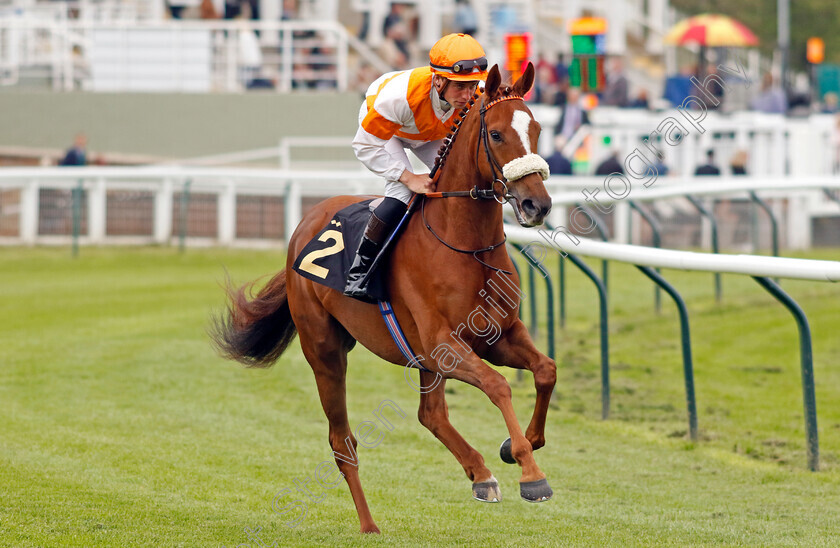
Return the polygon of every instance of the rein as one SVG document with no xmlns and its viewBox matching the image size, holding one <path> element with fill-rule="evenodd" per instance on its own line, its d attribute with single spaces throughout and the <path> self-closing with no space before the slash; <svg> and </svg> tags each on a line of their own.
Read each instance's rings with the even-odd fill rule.
<svg viewBox="0 0 840 548">
<path fill-rule="evenodd" d="M 513 275 L 510 271 L 490 265 L 479 258 L 478 254 L 490 251 L 502 246 L 506 243 L 506 235 L 501 242 L 483 248 L 472 250 L 466 250 L 455 247 L 443 240 L 434 230 L 428 222 L 425 215 L 425 209 L 426 199 L 421 201 L 421 217 L 426 228 L 434 235 L 437 240 L 448 248 L 459 253 L 468 254 L 472 254 L 474 259 L 483 265 L 497 272 L 500 272 L 509 275 Z"/>
<path fill-rule="evenodd" d="M 428 222 L 425 215 L 426 198 L 453 198 L 468 197 L 474 199 L 493 199 L 502 205 L 513 198 L 508 189 L 508 181 L 505 176 L 502 168 L 490 151 L 485 115 L 486 111 L 497 103 L 508 100 L 523 99 L 520 95 L 507 95 L 487 103 L 485 95 L 482 99 L 482 104 L 480 110 L 480 136 L 476 148 L 476 166 L 478 162 L 479 150 L 483 143 L 488 163 L 491 168 L 494 179 L 489 189 L 481 189 L 477 186 L 467 191 L 431 192 L 422 195 L 421 214 L 424 225 L 438 241 L 450 249 L 459 253 L 472 254 L 474 259 L 486 267 L 508 275 L 513 275 L 510 271 L 490 265 L 479 258 L 478 254 L 488 252 L 506 244 L 506 235 L 501 242 L 476 250 L 467 250 L 458 248 L 443 240 L 434 230 Z M 448 152 L 466 114 L 465 110 L 461 117 L 453 127 L 453 133 L 445 142 L 441 149 L 439 157 L 429 176 L 434 179 L 445 163 L 445 156 Z M 501 184 L 501 192 L 496 191 L 497 184 Z M 470 106 L 474 105 L 474 100 L 470 100 Z"/>
</svg>

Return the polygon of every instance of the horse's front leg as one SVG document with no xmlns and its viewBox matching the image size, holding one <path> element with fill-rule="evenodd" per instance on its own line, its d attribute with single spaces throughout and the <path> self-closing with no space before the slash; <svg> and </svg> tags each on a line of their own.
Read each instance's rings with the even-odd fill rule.
<svg viewBox="0 0 840 548">
<path fill-rule="evenodd" d="M 436 378 L 434 374 L 424 371 L 420 372 L 421 387 L 435 387 L 429 390 L 421 390 L 420 404 L 418 411 L 419 421 L 446 446 L 463 467 L 466 474 L 473 483 L 473 497 L 477 500 L 487 502 L 501 502 L 501 495 L 497 480 L 485 465 L 483 457 L 465 440 L 449 421 L 447 405 L 445 399 L 445 379 Z"/>
<path fill-rule="evenodd" d="M 511 389 L 504 376 L 486 365 L 478 355 L 471 351 L 461 353 L 457 362 L 446 368 L 444 374 L 446 378 L 454 378 L 477 387 L 485 393 L 493 404 L 501 411 L 510 436 L 511 457 L 523 469 L 520 481 L 520 494 L 526 501 L 537 502 L 550 499 L 553 494 L 544 474 L 534 460 L 532 445 L 523 433 L 515 414 L 511 399 Z M 445 330 L 445 334 L 435 339 L 442 346 L 430 345 L 424 349 L 436 360 L 441 356 L 434 350 L 443 347 L 448 339 L 449 330 Z M 442 365 L 438 362 L 433 366 L 439 369 Z"/>
<path fill-rule="evenodd" d="M 529 370 L 533 373 L 536 392 L 536 400 L 533 414 L 525 435 L 535 451 L 545 445 L 545 430 L 546 418 L 551 396 L 556 383 L 556 366 L 554 361 L 543 354 L 536 348 L 523 322 L 517 319 L 508 331 L 489 348 L 486 358 L 492 363 L 496 365 Z M 513 464 L 514 460 L 510 455 L 509 442 L 505 442 L 509 448 L 502 447 L 502 457 L 504 461 Z"/>
</svg>

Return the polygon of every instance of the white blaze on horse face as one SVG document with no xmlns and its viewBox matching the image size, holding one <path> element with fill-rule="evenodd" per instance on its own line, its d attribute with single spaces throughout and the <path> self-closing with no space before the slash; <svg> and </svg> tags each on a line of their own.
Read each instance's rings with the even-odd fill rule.
<svg viewBox="0 0 840 548">
<path fill-rule="evenodd" d="M 531 153 L 530 147 L 529 128 L 532 118 L 528 112 L 523 110 L 515 110 L 513 114 L 513 118 L 510 126 L 518 133 L 524 148 L 526 155 Z"/>
</svg>

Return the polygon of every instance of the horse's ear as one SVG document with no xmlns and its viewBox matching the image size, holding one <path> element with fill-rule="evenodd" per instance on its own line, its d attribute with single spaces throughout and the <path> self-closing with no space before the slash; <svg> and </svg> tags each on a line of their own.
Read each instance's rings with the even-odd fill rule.
<svg viewBox="0 0 840 548">
<path fill-rule="evenodd" d="M 523 97 L 530 90 L 533 85 L 535 77 L 535 69 L 532 63 L 529 61 L 527 66 L 521 77 L 517 80 L 513 86 L 514 93 Z"/>
<path fill-rule="evenodd" d="M 496 94 L 501 83 L 501 76 L 497 63 L 490 70 L 485 81 L 485 95 L 492 100 Z"/>
</svg>

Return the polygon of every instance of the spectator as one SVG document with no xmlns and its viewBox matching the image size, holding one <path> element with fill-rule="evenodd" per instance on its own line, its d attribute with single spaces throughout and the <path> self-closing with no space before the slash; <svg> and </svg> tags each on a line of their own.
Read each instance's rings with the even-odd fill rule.
<svg viewBox="0 0 840 548">
<path fill-rule="evenodd" d="M 87 164 L 86 157 L 86 151 L 87 139 L 85 133 L 78 133 L 74 139 L 74 144 L 66 152 L 64 158 L 60 161 L 59 165 L 64 166 L 84 166 Z"/>
<path fill-rule="evenodd" d="M 238 28 L 238 43 L 239 65 L 240 80 L 246 88 L 250 89 L 253 83 L 259 76 L 263 62 L 262 54 L 257 35 L 247 25 L 244 20 L 240 20 L 237 24 Z"/>
<path fill-rule="evenodd" d="M 294 20 L 298 19 L 297 0 L 283 0 L 282 7 L 281 20 L 286 21 Z"/>
<path fill-rule="evenodd" d="M 401 22 L 396 24 L 389 26 L 386 34 L 378 51 L 383 60 L 387 62 L 393 70 L 403 70 L 409 68 L 409 57 L 404 48 L 408 46 L 405 41 L 407 31 L 405 23 Z"/>
<path fill-rule="evenodd" d="M 710 93 L 718 103 L 716 105 L 714 101 L 703 101 L 708 110 L 713 110 L 718 108 L 722 105 L 724 94 L 724 88 L 716 78 L 722 78 L 719 74 L 717 68 L 714 64 L 708 64 L 704 80 L 697 80 L 706 82 L 705 92 L 700 92 L 696 86 L 692 93 L 698 97 L 703 97 Z"/>
<path fill-rule="evenodd" d="M 212 0 L 202 0 L 199 7 L 200 14 L 200 18 L 206 20 L 219 19 L 220 16 Z"/>
<path fill-rule="evenodd" d="M 645 89 L 641 89 L 635 99 L 634 99 L 628 104 L 628 108 L 647 109 L 649 108 L 649 104 L 647 92 Z"/>
<path fill-rule="evenodd" d="M 779 86 L 775 84 L 773 76 L 770 72 L 766 72 L 763 76 L 762 89 L 758 96 L 755 97 L 751 103 L 751 108 L 760 112 L 768 113 L 783 114 L 787 112 L 788 105 L 787 98 L 783 89 Z"/>
<path fill-rule="evenodd" d="M 746 150 L 741 149 L 737 150 L 730 161 L 730 167 L 733 175 L 747 175 L 747 168 L 746 170 L 748 156 Z"/>
<path fill-rule="evenodd" d="M 645 177 L 662 176 L 667 176 L 669 173 L 669 169 L 664 162 L 664 155 L 660 154 L 655 154 L 652 167 L 648 167 L 645 174 Z"/>
<path fill-rule="evenodd" d="M 821 111 L 824 114 L 836 114 L 840 109 L 837 104 L 840 103 L 840 98 L 837 93 L 833 92 L 827 92 L 823 98 L 823 105 Z"/>
<path fill-rule="evenodd" d="M 405 60 L 401 63 L 390 62 L 392 66 L 398 69 L 407 68 L 411 55 L 409 48 L 409 43 L 411 39 L 409 28 L 409 23 L 405 15 L 405 5 L 397 3 L 391 3 L 391 10 L 383 22 L 383 35 L 386 41 L 390 40 L 393 42 L 387 47 L 396 47 L 402 55 Z M 399 57 L 392 54 L 392 58 Z"/>
<path fill-rule="evenodd" d="M 168 0 L 167 4 L 170 14 L 173 19 L 182 19 L 184 10 L 199 6 L 201 0 Z"/>
<path fill-rule="evenodd" d="M 706 152 L 707 159 L 707 163 L 696 168 L 695 173 L 696 176 L 719 176 L 721 172 L 719 168 L 715 165 L 714 156 L 714 150 L 710 149 Z"/>
<path fill-rule="evenodd" d="M 693 68 L 689 66 L 684 66 L 679 75 L 675 75 L 667 77 L 664 90 L 663 97 L 667 100 L 674 106 L 679 106 L 692 92 L 691 76 L 693 75 Z"/>
<path fill-rule="evenodd" d="M 534 89 L 534 102 L 545 104 L 554 104 L 555 98 L 558 90 L 554 65 L 545 59 L 544 55 L 540 53 L 535 67 L 536 71 L 536 75 Z"/>
<path fill-rule="evenodd" d="M 383 26 L 382 31 L 383 35 L 387 35 L 388 31 L 391 27 L 404 21 L 403 15 L 403 5 L 393 1 L 390 6 L 390 10 L 383 22 Z"/>
<path fill-rule="evenodd" d="M 224 19 L 230 20 L 238 17 L 241 13 L 242 9 L 242 5 L 241 0 L 224 0 Z"/>
<path fill-rule="evenodd" d="M 563 137 L 558 135 L 555 139 L 555 150 L 553 154 L 546 159 L 549 166 L 550 175 L 561 175 L 568 176 L 573 175 L 572 164 L 568 158 L 563 154 L 562 149 L 566 142 L 566 141 Z"/>
<path fill-rule="evenodd" d="M 615 148 L 606 159 L 596 168 L 595 175 L 600 176 L 606 176 L 615 173 L 624 174 L 624 169 L 622 164 L 619 159 L 619 151 Z"/>
<path fill-rule="evenodd" d="M 477 31 L 477 17 L 475 12 L 469 1 L 470 0 L 456 0 L 456 4 L 454 22 L 454 27 L 456 32 L 471 35 L 475 35 Z"/>
<path fill-rule="evenodd" d="M 589 120 L 588 115 L 582 107 L 580 103 L 580 92 L 579 88 L 570 88 L 567 95 L 567 101 L 561 112 L 560 118 L 554 130 L 555 135 L 561 135 L 568 141 L 575 133 L 581 125 L 589 125 Z"/>
<path fill-rule="evenodd" d="M 623 70 L 623 63 L 619 57 L 611 59 L 610 68 L 606 75 L 606 85 L 602 95 L 601 104 L 605 106 L 626 107 L 628 103 L 628 82 Z"/>
<path fill-rule="evenodd" d="M 555 72 L 555 80 L 557 90 L 553 99 L 552 104 L 561 107 L 565 105 L 567 100 L 567 94 L 569 86 L 569 70 L 567 64 L 564 62 L 562 54 L 557 57 L 557 62 L 554 68 Z"/>
</svg>

